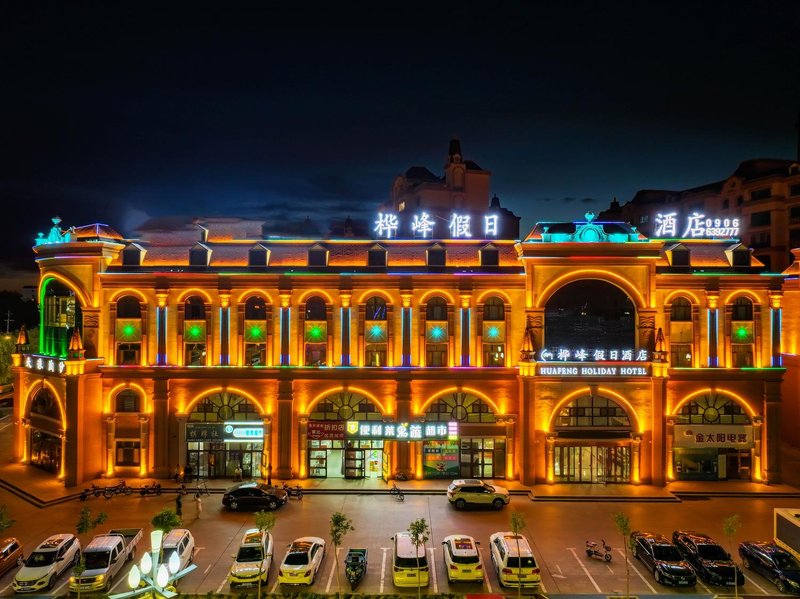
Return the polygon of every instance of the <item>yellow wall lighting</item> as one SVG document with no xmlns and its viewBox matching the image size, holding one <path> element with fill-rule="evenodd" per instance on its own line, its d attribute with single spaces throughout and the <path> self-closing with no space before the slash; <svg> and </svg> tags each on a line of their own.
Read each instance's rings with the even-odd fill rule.
<svg viewBox="0 0 800 599">
<path fill-rule="evenodd" d="M 370 296 L 378 295 L 382 297 L 390 304 L 394 303 L 393 299 L 389 293 L 381 289 L 374 288 L 365 291 L 360 295 L 356 303 L 360 304 L 365 302 Z"/>
<path fill-rule="evenodd" d="M 422 295 L 419 301 L 420 304 L 423 304 L 427 302 L 428 298 L 434 295 L 441 295 L 447 298 L 450 305 L 455 304 L 453 297 L 450 293 L 440 289 L 434 289 L 428 291 Z"/>
<path fill-rule="evenodd" d="M 695 391 L 688 395 L 678 403 L 672 411 L 672 415 L 677 415 L 682 406 L 696 396 L 709 392 L 714 393 L 727 395 L 735 399 L 741 406 L 745 408 L 749 415 L 753 417 L 758 415 L 756 411 L 750 406 L 746 400 L 739 395 L 727 389 L 707 387 L 702 389 Z"/>
<path fill-rule="evenodd" d="M 137 289 L 126 287 L 127 288 L 120 289 L 116 291 L 109 297 L 108 302 L 116 302 L 118 298 L 124 296 L 131 295 L 135 296 L 142 302 L 146 304 L 148 300 L 142 292 Z"/>
<path fill-rule="evenodd" d="M 692 303 L 698 305 L 701 303 L 697 296 L 693 293 L 684 289 L 679 290 L 675 290 L 670 293 L 664 298 L 663 303 L 666 304 L 671 303 L 672 298 L 676 296 L 683 296 L 685 295 L 691 297 L 693 301 Z"/>
<path fill-rule="evenodd" d="M 472 388 L 464 387 L 451 387 L 440 391 L 433 395 L 418 408 L 412 406 L 412 410 L 415 416 L 423 415 L 426 408 L 436 400 L 447 393 L 460 392 L 472 393 L 490 405 L 496 415 L 505 415 L 505 410 L 500 409 L 495 402 L 483 393 Z"/>
<path fill-rule="evenodd" d="M 327 302 L 333 304 L 334 302 L 330 294 L 320 289 L 312 289 L 303 293 L 299 298 L 297 303 L 302 303 L 306 301 L 308 297 L 320 295 L 326 298 Z"/>
<path fill-rule="evenodd" d="M 62 398 L 54 386 L 48 380 L 41 380 L 43 381 L 38 381 L 31 385 L 21 411 L 22 417 L 27 417 L 28 404 L 35 392 L 39 390 L 40 387 L 48 387 L 55 397 L 61 416 L 62 429 L 66 430 L 66 416 Z"/>
<path fill-rule="evenodd" d="M 340 386 L 332 388 L 321 393 L 314 398 L 307 407 L 301 407 L 301 413 L 310 413 L 315 405 L 329 395 L 342 391 L 359 393 L 369 399 L 379 407 L 381 414 L 385 416 L 391 414 L 385 408 L 383 404 L 368 392 L 356 387 L 348 386 L 349 387 Z"/>
<path fill-rule="evenodd" d="M 637 308 L 645 308 L 647 307 L 643 297 L 637 288 L 630 283 L 627 279 L 615 273 L 600 269 L 583 269 L 568 272 L 560 276 L 553 281 L 538 295 L 535 307 L 544 307 L 552 294 L 565 284 L 574 280 L 587 279 L 597 279 L 606 281 L 620 288 L 630 296 L 638 299 Z"/>
<path fill-rule="evenodd" d="M 189 297 L 193 295 L 199 295 L 205 298 L 206 302 L 209 304 L 213 304 L 211 296 L 204 290 L 197 288 L 191 288 L 181 293 L 177 299 L 178 304 L 182 303 Z"/>
<path fill-rule="evenodd" d="M 629 417 L 633 420 L 635 429 L 640 433 L 644 432 L 640 419 L 634 408 L 625 398 L 615 391 L 604 387 L 597 387 L 598 393 L 603 393 L 612 397 L 625 407 Z M 554 419 L 562 407 L 577 396 L 585 394 L 591 394 L 591 390 L 589 386 L 575 390 L 560 400 L 550 414 L 545 432 L 551 432 Z"/>
<path fill-rule="evenodd" d="M 239 294 L 238 299 L 238 303 L 244 303 L 248 299 L 253 296 L 264 298 L 266 299 L 267 303 L 272 304 L 273 301 L 270 295 L 265 291 L 261 289 L 252 288 L 244 291 Z"/>
<path fill-rule="evenodd" d="M 261 415 L 268 415 L 263 405 L 252 395 L 238 388 L 217 386 L 203 391 L 194 397 L 185 408 L 180 410 L 179 413 L 185 414 L 189 414 L 194 405 L 208 396 L 214 393 L 221 392 L 234 393 L 240 395 L 253 402 L 257 407 Z"/>
<path fill-rule="evenodd" d="M 483 292 L 477 297 L 476 302 L 478 303 L 482 303 L 486 297 L 496 295 L 501 297 L 505 299 L 505 301 L 511 304 L 512 300 L 509 294 L 504 291 L 497 289 L 490 289 Z"/>
<path fill-rule="evenodd" d="M 732 292 L 726 297 L 723 303 L 728 304 L 732 302 L 730 301 L 740 295 L 744 295 L 748 297 L 752 301 L 757 304 L 761 303 L 762 301 L 759 297 L 754 291 L 750 290 L 741 289 Z"/>
<path fill-rule="evenodd" d="M 64 284 L 74 292 L 79 299 L 82 307 L 86 307 L 93 306 L 88 294 L 79 283 L 66 276 L 55 272 L 49 271 L 42 274 L 39 286 L 37 290 L 37 297 L 41 298 L 42 289 L 51 278 L 59 281 Z"/>
<path fill-rule="evenodd" d="M 106 413 L 111 413 L 115 411 L 111 409 L 112 401 L 119 392 L 120 390 L 125 389 L 134 388 L 142 395 L 142 413 L 151 413 L 151 407 L 148 401 L 148 397 L 143 387 L 135 383 L 121 383 L 112 388 L 107 395 L 103 412 Z"/>
</svg>

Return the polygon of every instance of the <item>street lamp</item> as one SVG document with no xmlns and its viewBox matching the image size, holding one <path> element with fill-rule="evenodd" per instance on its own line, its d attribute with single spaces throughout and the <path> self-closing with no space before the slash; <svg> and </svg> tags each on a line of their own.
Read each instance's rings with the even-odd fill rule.
<svg viewBox="0 0 800 599">
<path fill-rule="evenodd" d="M 132 590 L 128 592 L 110 595 L 108 599 L 124 599 L 146 594 L 151 594 L 157 598 L 170 599 L 177 596 L 176 592 L 166 589 L 171 584 L 197 568 L 196 564 L 191 564 L 180 571 L 180 560 L 177 552 L 173 552 L 166 564 L 159 562 L 164 532 L 160 530 L 155 530 L 150 533 L 151 545 L 151 553 L 144 553 L 138 566 L 134 563 L 128 575 L 128 585 Z M 143 581 L 145 586 L 140 586 Z"/>
</svg>

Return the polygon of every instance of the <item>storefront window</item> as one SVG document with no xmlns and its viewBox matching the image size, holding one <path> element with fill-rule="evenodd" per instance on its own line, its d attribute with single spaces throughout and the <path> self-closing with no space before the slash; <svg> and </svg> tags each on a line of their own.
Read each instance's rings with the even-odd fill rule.
<svg viewBox="0 0 800 599">
<path fill-rule="evenodd" d="M 310 420 L 371 420 L 382 420 L 382 415 L 373 402 L 366 397 L 358 393 L 342 391 L 328 396 L 316 404 L 313 411 L 310 415 Z"/>
<path fill-rule="evenodd" d="M 446 301 L 438 296 L 428 299 L 425 310 L 426 323 L 425 338 L 425 346 L 426 366 L 437 367 L 448 366 L 448 343 L 449 339 L 448 320 L 448 309 Z"/>
<path fill-rule="evenodd" d="M 81 324 L 82 320 L 80 305 L 76 300 L 74 292 L 64 285 L 53 279 L 48 279 L 45 283 L 43 303 L 41 307 L 41 320 L 42 330 L 40 352 L 45 355 L 60 357 L 66 357 L 70 338 L 76 324 Z"/>
<path fill-rule="evenodd" d="M 61 465 L 61 457 L 62 441 L 60 437 L 38 430 L 32 430 L 31 435 L 31 454 L 30 463 L 39 468 L 51 473 L 58 473 Z"/>
<path fill-rule="evenodd" d="M 426 421 L 448 422 L 455 421 L 466 423 L 481 423 L 492 424 L 496 421 L 494 413 L 490 410 L 490 406 L 479 397 L 471 393 L 455 392 L 440 397 L 430 404 L 426 412 L 425 417 Z"/>
<path fill-rule="evenodd" d="M 263 366 L 267 365 L 266 356 L 266 347 L 268 331 L 268 323 L 267 304 L 265 298 L 258 296 L 251 296 L 245 301 L 244 316 L 244 365 L 249 366 Z"/>
<path fill-rule="evenodd" d="M 138 466 L 140 463 L 140 441 L 116 441 L 116 466 Z"/>
<path fill-rule="evenodd" d="M 380 297 L 372 297 L 367 300 L 365 307 L 364 335 L 366 343 L 365 347 L 364 366 L 380 367 L 387 365 L 388 329 L 387 324 L 387 306 L 385 300 Z"/>
<path fill-rule="evenodd" d="M 624 409 L 611 400 L 603 397 L 590 395 L 581 397 L 561 408 L 555 422 L 556 428 L 573 428 L 588 427 L 618 429 L 629 429 L 631 425 L 629 417 Z"/>
<path fill-rule="evenodd" d="M 677 424 L 751 424 L 750 418 L 740 404 L 723 395 L 708 393 L 688 402 L 683 405 L 677 417 Z"/>
</svg>

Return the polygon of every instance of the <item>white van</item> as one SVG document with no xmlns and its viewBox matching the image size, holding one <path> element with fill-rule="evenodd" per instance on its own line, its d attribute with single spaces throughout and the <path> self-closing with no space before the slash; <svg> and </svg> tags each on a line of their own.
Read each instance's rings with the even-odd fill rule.
<svg viewBox="0 0 800 599">
<path fill-rule="evenodd" d="M 496 569 L 499 581 L 502 586 L 525 587 L 538 587 L 541 583 L 540 569 L 534 557 L 529 543 L 526 537 L 522 535 L 516 535 L 512 532 L 500 532 L 490 535 L 490 547 L 491 557 Z"/>
<path fill-rule="evenodd" d="M 427 557 L 424 545 L 419 545 L 418 552 L 412 541 L 410 532 L 405 531 L 396 533 L 392 538 L 393 544 L 393 582 L 396 587 L 416 587 L 429 585 L 429 570 Z"/>
<path fill-rule="evenodd" d="M 177 553 L 179 561 L 179 570 L 183 569 L 193 561 L 195 546 L 195 541 L 190 531 L 186 529 L 173 529 L 163 537 L 162 546 L 161 563 L 168 563 L 170 558 L 173 553 Z"/>
</svg>

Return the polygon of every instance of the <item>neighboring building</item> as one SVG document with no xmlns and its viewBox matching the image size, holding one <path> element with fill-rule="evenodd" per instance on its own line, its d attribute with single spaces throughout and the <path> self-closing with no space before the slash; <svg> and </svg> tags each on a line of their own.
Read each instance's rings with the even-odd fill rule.
<svg viewBox="0 0 800 599">
<path fill-rule="evenodd" d="M 737 235 L 743 243 L 753 248 L 755 257 L 771 272 L 781 272 L 792 262 L 791 249 L 800 247 L 800 161 L 768 159 L 755 159 L 742 162 L 734 173 L 723 180 L 683 191 L 645 190 L 637 192 L 633 199 L 621 206 L 615 199 L 609 209 L 599 215 L 598 220 L 630 222 L 648 237 L 685 237 L 690 215 L 702 215 L 702 225 L 707 219 L 709 227 L 725 227 L 725 221 L 739 230 Z M 673 215 L 680 230 L 674 235 L 659 230 L 659 216 Z"/>
</svg>

